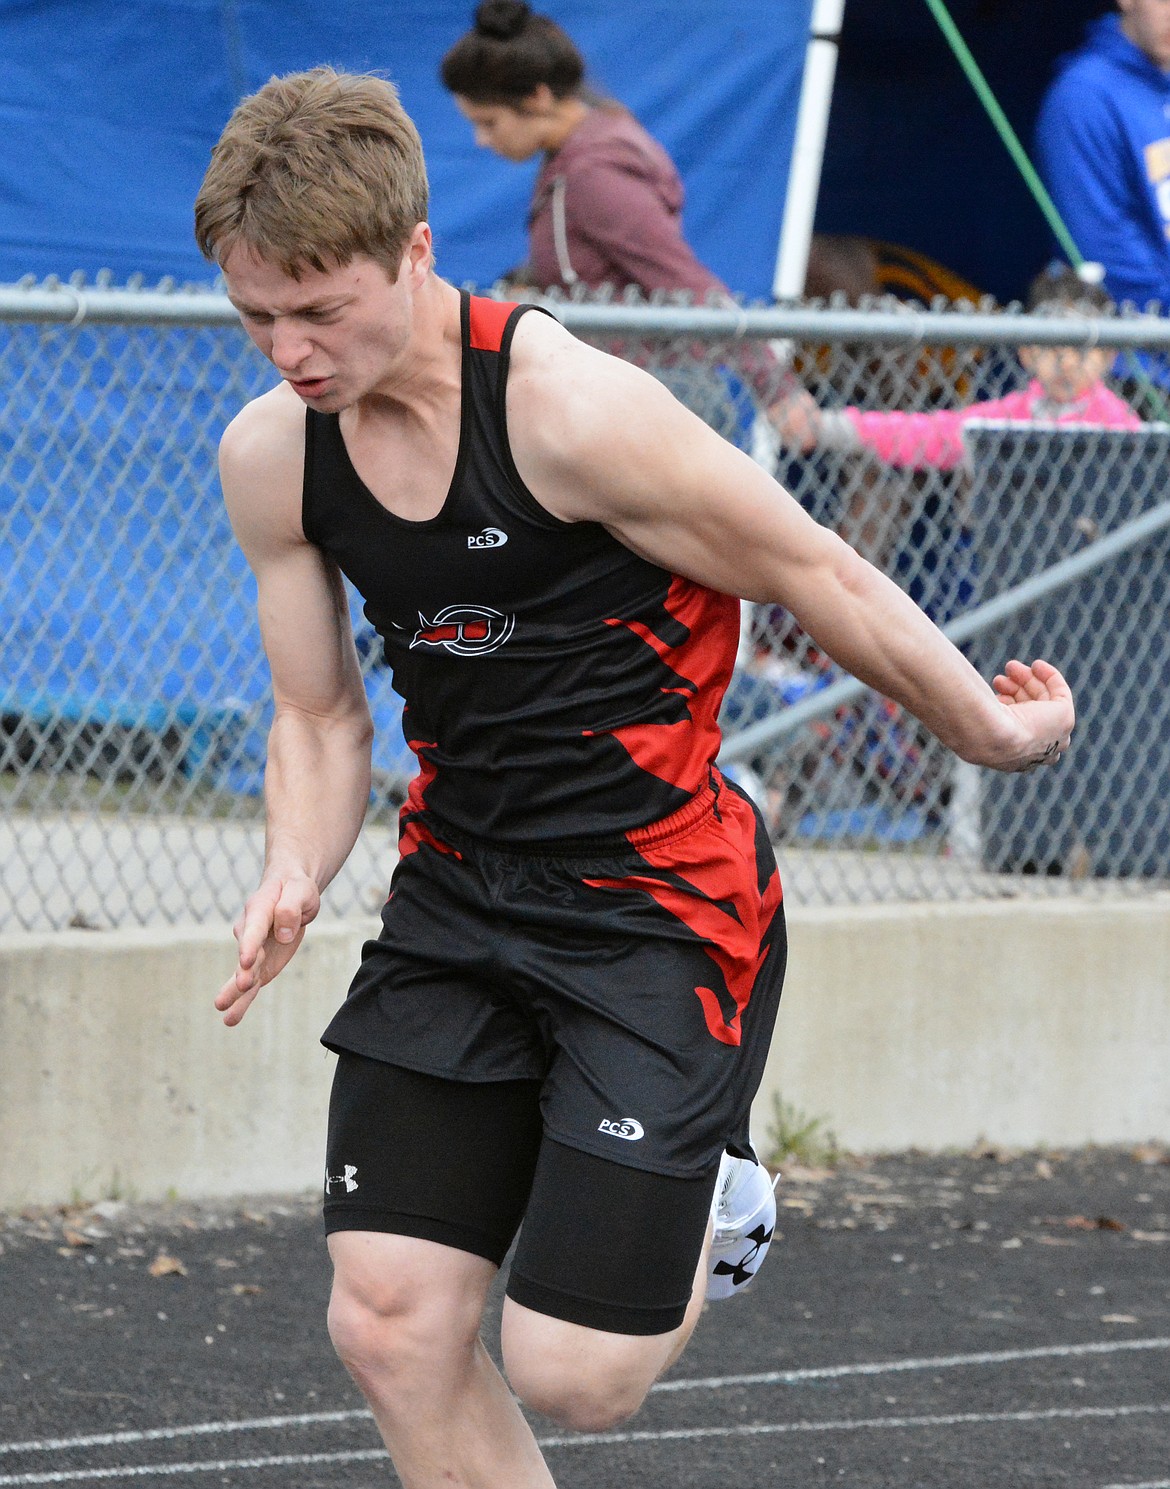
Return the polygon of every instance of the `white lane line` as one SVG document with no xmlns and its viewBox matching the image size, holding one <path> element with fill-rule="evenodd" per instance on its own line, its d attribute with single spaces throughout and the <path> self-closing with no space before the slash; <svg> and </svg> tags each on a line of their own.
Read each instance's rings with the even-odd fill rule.
<svg viewBox="0 0 1170 1489">
<path fill-rule="evenodd" d="M 898 1372 L 934 1370 L 1041 1359 L 1103 1355 L 1136 1350 L 1170 1349 L 1170 1338 L 1149 1338 L 913 1359 L 789 1370 L 746 1375 L 686 1379 L 660 1382 L 651 1388 L 653 1393 L 697 1389 L 719 1389 L 727 1386 L 781 1384 Z M 369 1410 L 358 1409 L 273 1416 L 239 1420 L 216 1421 L 154 1429 L 133 1430 L 17 1442 L 0 1443 L 0 1455 L 173 1440 L 184 1437 L 262 1430 L 275 1430 L 372 1419 Z"/>
<path fill-rule="evenodd" d="M 1000 1413 L 973 1413 L 924 1416 L 789 1422 L 785 1423 L 589 1434 L 538 1439 L 541 1449 L 786 1434 L 920 1428 L 962 1425 L 983 1425 L 1111 1418 L 1170 1413 L 1170 1403 L 1108 1407 L 1061 1408 Z M 0 1486 L 75 1483 L 108 1479 L 177 1475 L 195 1473 L 385 1460 L 384 1449 L 339 1452 L 127 1466 L 8 1475 L 0 1475 Z"/>
<path fill-rule="evenodd" d="M 659 1382 L 651 1389 L 655 1392 L 721 1388 L 735 1386 L 799 1383 L 812 1380 L 874 1375 L 897 1372 L 935 1370 L 1049 1358 L 1065 1358 L 1110 1354 L 1125 1351 L 1170 1349 L 1170 1338 L 1150 1338 L 1034 1348 L 868 1363 Z"/>
<path fill-rule="evenodd" d="M 230 1432 L 304 1427 L 358 1420 L 373 1420 L 369 1409 L 359 1409 L 261 1417 L 236 1421 L 217 1421 L 155 1429 L 131 1430 L 11 1443 L 0 1443 L 0 1454 L 27 1453 L 170 1440 L 183 1437 L 219 1434 Z"/>
<path fill-rule="evenodd" d="M 377 1460 L 388 1461 L 384 1448 L 336 1453 L 323 1453 L 177 1463 L 162 1463 L 134 1466 L 122 1466 L 85 1470 L 21 1474 L 0 1476 L 0 1485 L 36 1485 L 153 1476 L 171 1476 L 202 1472 L 225 1472 L 230 1470 L 346 1463 Z"/>
<path fill-rule="evenodd" d="M 543 1449 L 718 1437 L 933 1427 L 964 1425 L 979 1425 L 1110 1418 L 1170 1413 L 1170 1403 L 1107 1407 L 1059 1408 L 1001 1413 L 980 1413 L 796 1422 L 704 1428 L 691 1428 L 590 1434 L 570 1437 L 540 1439 L 539 1444 Z M 7 1481 L 0 1477 L 0 1486 Z"/>
<path fill-rule="evenodd" d="M 1147 1481 L 1140 1483 L 1122 1483 L 1104 1486 L 1104 1489 L 1170 1489 L 1170 1479 L 1163 1479 L 1156 1481 Z"/>
</svg>

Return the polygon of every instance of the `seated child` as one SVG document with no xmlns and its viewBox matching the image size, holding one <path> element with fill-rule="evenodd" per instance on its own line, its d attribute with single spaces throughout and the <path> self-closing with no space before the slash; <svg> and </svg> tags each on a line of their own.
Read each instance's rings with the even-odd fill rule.
<svg viewBox="0 0 1170 1489">
<path fill-rule="evenodd" d="M 1032 376 L 1027 387 L 1001 398 L 974 403 L 959 409 L 941 409 L 928 412 L 864 411 L 854 407 L 823 411 L 803 388 L 796 391 L 769 412 L 784 445 L 805 454 L 817 449 L 869 452 L 888 465 L 914 469 L 954 469 L 963 460 L 962 425 L 971 419 L 1088 423 L 1121 428 L 1141 427 L 1140 417 L 1101 381 L 1116 355 L 1112 348 L 1044 345 L 1020 347 L 1018 360 Z M 1081 281 L 1072 269 L 1062 266 L 1045 271 L 1032 282 L 1027 299 L 1028 312 L 1040 315 L 1108 315 L 1114 307 L 1102 287 Z"/>
</svg>

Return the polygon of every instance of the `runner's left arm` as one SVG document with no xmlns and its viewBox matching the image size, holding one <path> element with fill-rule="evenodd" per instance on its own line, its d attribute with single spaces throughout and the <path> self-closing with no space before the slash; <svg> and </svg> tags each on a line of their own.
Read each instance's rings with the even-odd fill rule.
<svg viewBox="0 0 1170 1489">
<path fill-rule="evenodd" d="M 710 430 L 647 374 L 574 339 L 544 317 L 526 317 L 517 329 L 508 392 L 508 422 L 515 463 L 536 499 L 564 521 L 600 521 L 625 545 L 657 565 L 720 591 L 786 607 L 826 653 L 864 682 L 906 707 L 943 742 L 968 761 L 1007 771 L 1027 769 L 1067 749 L 1074 718 L 1071 693 L 1058 669 L 1043 661 L 1009 664 L 991 687 L 904 592 L 828 529 L 814 522 L 793 498 L 751 459 Z"/>
</svg>

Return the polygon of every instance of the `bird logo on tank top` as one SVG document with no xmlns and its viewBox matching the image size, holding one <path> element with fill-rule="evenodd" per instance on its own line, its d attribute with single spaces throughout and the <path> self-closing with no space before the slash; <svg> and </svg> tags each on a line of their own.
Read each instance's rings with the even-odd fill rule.
<svg viewBox="0 0 1170 1489">
<path fill-rule="evenodd" d="M 441 648 L 456 655 L 472 656 L 495 651 L 507 641 L 514 629 L 515 617 L 485 606 L 469 604 L 458 604 L 445 607 L 429 619 L 419 612 L 419 626 L 410 644 L 410 650 L 420 647 Z"/>
</svg>

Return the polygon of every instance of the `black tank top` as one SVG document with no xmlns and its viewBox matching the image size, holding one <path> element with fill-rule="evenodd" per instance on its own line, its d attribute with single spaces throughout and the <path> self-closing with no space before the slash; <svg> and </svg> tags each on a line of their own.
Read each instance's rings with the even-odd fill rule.
<svg viewBox="0 0 1170 1489">
<path fill-rule="evenodd" d="M 364 598 L 366 616 L 380 634 L 395 688 L 405 700 L 403 728 L 420 765 L 404 811 L 404 825 L 458 833 L 518 846 L 615 837 L 675 812 L 706 782 L 720 742 L 717 717 L 738 642 L 738 601 L 643 561 L 596 523 L 560 521 L 541 506 L 522 483 L 511 457 L 505 418 L 505 393 L 511 335 L 526 308 L 462 294 L 462 399 L 460 440 L 454 475 L 440 513 L 426 521 L 405 521 L 383 507 L 355 473 L 335 415 L 307 411 L 303 517 L 304 535 L 334 560 Z"/>
</svg>

